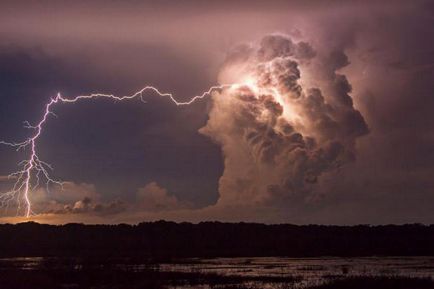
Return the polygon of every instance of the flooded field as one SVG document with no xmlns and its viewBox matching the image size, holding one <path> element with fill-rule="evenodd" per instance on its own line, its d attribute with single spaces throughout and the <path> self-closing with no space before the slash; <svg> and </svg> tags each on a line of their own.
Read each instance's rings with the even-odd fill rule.
<svg viewBox="0 0 434 289">
<path fill-rule="evenodd" d="M 130 280 L 139 280 L 152 283 L 140 288 L 308 288 L 320 285 L 335 280 L 361 276 L 370 277 L 405 277 L 434 279 L 434 257 L 380 257 L 358 258 L 276 258 L 272 257 L 254 258 L 224 258 L 202 259 L 182 259 L 171 262 L 151 263 L 144 263 L 128 260 L 113 260 L 109 262 L 86 261 L 75 259 L 41 258 L 18 258 L 0 259 L 0 274 L 7 273 L 42 275 L 49 279 L 52 274 L 56 280 L 63 274 L 77 275 L 89 282 L 94 282 L 94 288 L 122 288 L 123 278 Z M 79 282 L 74 282 L 66 278 L 57 280 L 62 288 L 83 288 Z M 110 287 L 105 286 L 98 287 L 98 278 L 108 279 L 103 274 L 109 274 L 120 277 L 110 283 Z M 226 287 L 228 286 L 245 286 L 243 287 Z M 117 282 L 122 284 L 113 284 Z"/>
<path fill-rule="evenodd" d="M 384 258 L 370 257 L 368 258 L 306 258 L 302 259 L 288 258 L 236 258 L 200 259 L 188 264 L 161 264 L 159 269 L 170 271 L 212 273 L 224 275 L 235 276 L 276 277 L 285 277 L 290 276 L 294 277 L 296 283 L 302 286 L 310 286 L 320 284 L 329 279 L 353 276 L 376 276 L 383 275 L 394 276 L 417 277 L 423 278 L 427 277 L 434 278 L 434 257 L 392 257 Z"/>
</svg>

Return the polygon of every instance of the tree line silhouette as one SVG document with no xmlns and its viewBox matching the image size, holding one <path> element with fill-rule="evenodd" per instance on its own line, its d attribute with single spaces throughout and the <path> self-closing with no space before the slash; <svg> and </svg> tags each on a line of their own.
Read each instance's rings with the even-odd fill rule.
<svg viewBox="0 0 434 289">
<path fill-rule="evenodd" d="M 59 257 L 78 256 L 131 257 L 158 258 L 269 256 L 307 257 L 326 256 L 403 256 L 434 255 L 434 225 L 427 226 L 419 224 L 374 226 L 366 225 L 351 226 L 295 225 L 286 224 L 272 225 L 253 223 L 237 223 L 203 222 L 199 224 L 159 221 L 129 225 L 125 224 L 113 225 L 86 225 L 82 224 L 48 225 L 31 222 L 16 224 L 0 224 L 0 257 L 27 256 L 55 256 Z"/>
</svg>

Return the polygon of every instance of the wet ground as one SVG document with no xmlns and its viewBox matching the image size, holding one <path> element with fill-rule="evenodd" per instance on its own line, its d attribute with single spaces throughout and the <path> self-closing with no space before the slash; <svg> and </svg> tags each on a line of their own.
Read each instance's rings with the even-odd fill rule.
<svg viewBox="0 0 434 289">
<path fill-rule="evenodd" d="M 146 288 L 246 288 L 226 286 L 245 286 L 249 288 L 307 288 L 320 285 L 335 280 L 350 278 L 356 276 L 376 276 L 426 278 L 434 278 L 434 257 L 380 257 L 358 258 L 335 258 L 331 257 L 315 258 L 277 258 L 273 257 L 251 258 L 182 259 L 169 262 L 140 262 L 128 260 L 115 260 L 101 262 L 96 260 L 45 258 L 33 257 L 29 258 L 16 258 L 0 259 L 0 274 L 12 274 L 10 275 L 37 277 L 43 281 L 50 281 L 51 275 L 55 283 L 65 288 L 85 288 L 82 284 L 91 284 L 93 288 L 121 288 L 126 284 L 134 288 L 129 282 L 136 280 Z M 67 276 L 76 276 L 76 281 Z M 102 286 L 98 287 L 100 278 Z"/>
</svg>

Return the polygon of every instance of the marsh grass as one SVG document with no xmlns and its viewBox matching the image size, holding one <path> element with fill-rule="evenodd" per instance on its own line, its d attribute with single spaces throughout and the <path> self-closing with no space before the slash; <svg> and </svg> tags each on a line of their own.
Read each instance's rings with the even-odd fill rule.
<svg viewBox="0 0 434 289">
<path fill-rule="evenodd" d="M 397 276 L 353 276 L 340 279 L 329 281 L 324 284 L 317 286 L 309 288 L 310 289 L 434 289 L 434 280 L 430 278 L 420 278 Z"/>
</svg>

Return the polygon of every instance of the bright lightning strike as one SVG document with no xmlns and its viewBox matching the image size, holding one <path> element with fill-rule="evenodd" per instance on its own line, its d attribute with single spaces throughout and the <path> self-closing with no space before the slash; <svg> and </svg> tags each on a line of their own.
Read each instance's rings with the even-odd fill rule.
<svg viewBox="0 0 434 289">
<path fill-rule="evenodd" d="M 49 171 L 53 169 L 49 164 L 43 161 L 39 158 L 36 144 L 43 131 L 44 125 L 47 121 L 50 114 L 53 114 L 52 109 L 55 104 L 62 103 L 74 103 L 81 100 L 85 100 L 97 98 L 109 98 L 117 101 L 121 101 L 139 98 L 144 102 L 143 94 L 148 91 L 153 92 L 163 97 L 167 97 L 178 106 L 189 105 L 200 99 L 204 98 L 205 96 L 210 95 L 213 91 L 231 87 L 233 85 L 219 85 L 211 87 L 203 93 L 194 97 L 187 101 L 183 102 L 177 101 L 171 93 L 163 93 L 153 86 L 147 86 L 131 95 L 121 96 L 117 96 L 110 94 L 97 93 L 86 95 L 80 95 L 73 98 L 65 98 L 60 93 L 55 97 L 51 98 L 49 102 L 45 105 L 45 109 L 42 118 L 36 125 L 30 125 L 29 121 L 24 122 L 26 128 L 32 129 L 36 132 L 33 135 L 22 142 L 12 142 L 0 141 L 0 144 L 6 145 L 14 148 L 18 151 L 30 148 L 30 155 L 28 159 L 24 160 L 18 164 L 20 168 L 17 172 L 12 173 L 8 176 L 16 181 L 13 186 L 9 191 L 0 194 L 0 205 L 7 208 L 10 202 L 16 200 L 18 205 L 17 209 L 18 213 L 24 205 L 25 217 L 32 215 L 32 205 L 29 196 L 40 184 L 41 177 L 45 178 L 47 189 L 48 190 L 50 184 L 56 184 L 62 186 L 62 182 L 55 180 L 50 176 Z"/>
</svg>

